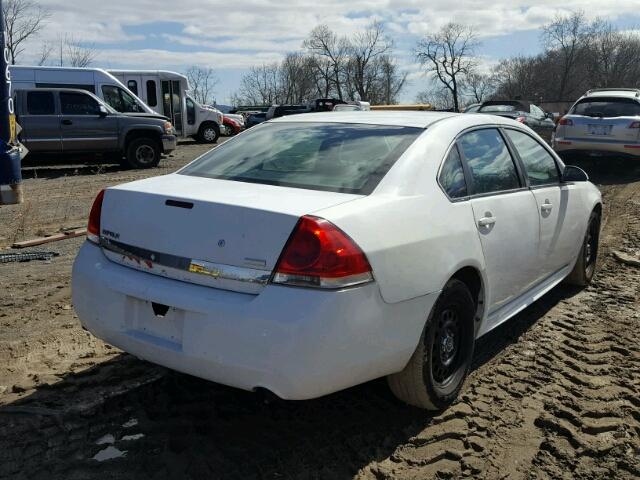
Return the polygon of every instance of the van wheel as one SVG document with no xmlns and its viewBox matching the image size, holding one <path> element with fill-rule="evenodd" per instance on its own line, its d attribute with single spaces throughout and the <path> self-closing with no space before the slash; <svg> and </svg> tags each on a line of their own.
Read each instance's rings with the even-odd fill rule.
<svg viewBox="0 0 640 480">
<path fill-rule="evenodd" d="M 158 142 L 151 138 L 142 138 L 134 138 L 129 144 L 126 151 L 126 158 L 127 162 L 132 168 L 141 169 L 156 167 L 160 161 L 161 155 L 160 148 Z"/>
<path fill-rule="evenodd" d="M 590 216 L 586 234 L 585 234 L 577 261 L 572 271 L 565 280 L 565 283 L 581 287 L 587 287 L 591 282 L 596 271 L 599 242 L 600 228 L 601 222 L 600 215 L 597 211 L 593 211 Z"/>
<path fill-rule="evenodd" d="M 209 123 L 201 126 L 198 135 L 199 140 L 206 143 L 216 143 L 220 135 L 220 129 L 218 125 L 214 123 Z"/>
<path fill-rule="evenodd" d="M 471 294 L 465 283 L 453 278 L 447 284 L 440 295 L 430 314 L 416 350 L 404 370 L 388 377 L 389 386 L 396 397 L 410 405 L 430 410 L 442 410 L 453 403 L 461 389 L 471 365 L 475 340 L 474 320 L 476 308 Z"/>
</svg>

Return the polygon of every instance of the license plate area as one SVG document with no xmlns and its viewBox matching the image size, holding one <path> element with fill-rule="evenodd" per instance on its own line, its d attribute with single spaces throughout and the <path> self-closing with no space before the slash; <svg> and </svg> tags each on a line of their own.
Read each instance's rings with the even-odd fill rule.
<svg viewBox="0 0 640 480">
<path fill-rule="evenodd" d="M 588 125 L 588 131 L 590 135 L 605 136 L 607 136 L 611 134 L 612 126 L 610 125 Z"/>
<path fill-rule="evenodd" d="M 139 299 L 132 297 L 127 297 L 127 305 L 125 319 L 127 329 L 131 335 L 143 340 L 176 350 L 182 350 L 185 311 L 170 306 Z"/>
</svg>

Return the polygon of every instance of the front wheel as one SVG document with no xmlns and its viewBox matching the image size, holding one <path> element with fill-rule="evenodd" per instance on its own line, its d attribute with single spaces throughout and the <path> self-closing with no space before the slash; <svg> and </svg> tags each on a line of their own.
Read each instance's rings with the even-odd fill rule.
<svg viewBox="0 0 640 480">
<path fill-rule="evenodd" d="M 566 279 L 565 282 L 569 284 L 581 287 L 587 287 L 591 282 L 596 271 L 599 244 L 599 240 L 601 220 L 600 215 L 597 211 L 593 211 L 590 216 L 586 234 L 583 239 L 577 261 L 572 271 Z"/>
<path fill-rule="evenodd" d="M 128 166 L 138 169 L 142 169 L 151 168 L 157 166 L 161 157 L 161 152 L 160 147 L 157 141 L 151 138 L 146 138 L 136 138 L 130 142 L 126 150 L 126 158 Z"/>
<path fill-rule="evenodd" d="M 207 143 L 216 143 L 220 135 L 220 129 L 217 124 L 209 123 L 210 124 L 205 124 L 201 126 L 199 132 L 198 137 L 200 141 Z"/>
<path fill-rule="evenodd" d="M 474 319 L 475 315 L 475 303 L 467 286 L 457 279 L 452 279 L 446 285 L 433 308 L 421 337 L 417 348 L 404 370 L 388 377 L 389 386 L 396 397 L 410 405 L 430 410 L 442 410 L 453 403 L 461 389 L 472 362 L 475 339 Z"/>
</svg>

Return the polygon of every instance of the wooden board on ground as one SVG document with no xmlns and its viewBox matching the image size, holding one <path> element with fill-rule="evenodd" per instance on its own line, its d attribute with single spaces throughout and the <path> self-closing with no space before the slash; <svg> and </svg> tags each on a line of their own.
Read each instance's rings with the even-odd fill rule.
<svg viewBox="0 0 640 480">
<path fill-rule="evenodd" d="M 58 241 L 66 239 L 78 237 L 86 234 L 86 228 L 82 228 L 68 231 L 52 235 L 14 243 L 12 246 L 14 248 L 23 248 L 35 246 Z"/>
</svg>

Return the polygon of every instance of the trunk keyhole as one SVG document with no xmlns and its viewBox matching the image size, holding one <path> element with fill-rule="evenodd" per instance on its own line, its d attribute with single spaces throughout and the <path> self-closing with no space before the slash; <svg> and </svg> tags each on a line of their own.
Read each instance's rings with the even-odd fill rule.
<svg viewBox="0 0 640 480">
<path fill-rule="evenodd" d="M 169 306 L 153 302 L 152 303 L 152 307 L 154 314 L 158 317 L 164 317 L 167 313 L 170 307 Z"/>
</svg>

